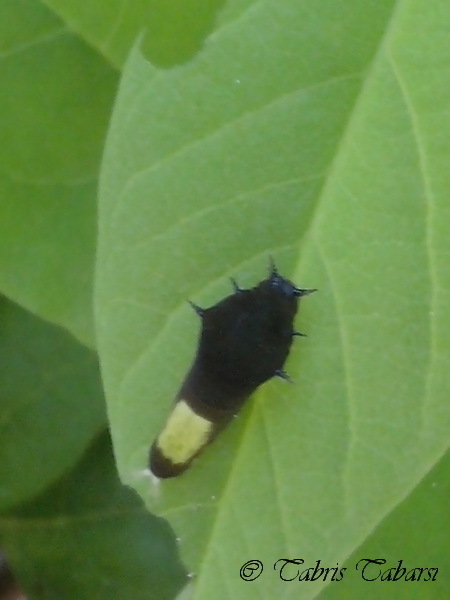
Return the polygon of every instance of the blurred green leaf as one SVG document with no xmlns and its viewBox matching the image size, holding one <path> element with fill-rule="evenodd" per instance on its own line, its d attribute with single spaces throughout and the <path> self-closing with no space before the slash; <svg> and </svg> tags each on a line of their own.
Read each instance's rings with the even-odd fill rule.
<svg viewBox="0 0 450 600">
<path fill-rule="evenodd" d="M 109 438 L 103 434 L 89 450 L 74 470 L 33 502 L 12 512 L 0 515 L 0 542 L 4 548 L 18 578 L 32 599 L 59 600 L 63 598 L 87 598 L 125 600 L 164 600 L 172 598 L 186 579 L 176 555 L 175 542 L 167 525 L 161 520 L 148 514 L 134 493 L 120 484 L 117 478 Z"/>
<path fill-rule="evenodd" d="M 450 156 L 447 29 L 450 7 L 442 0 L 430 5 L 422 0 L 343 3 L 325 0 L 312 4 L 291 0 L 283 3 L 257 2 L 237 20 L 216 33 L 195 61 L 167 72 L 154 70 L 136 50 L 126 65 L 106 150 L 100 196 L 100 236 L 96 306 L 99 345 L 115 449 L 121 476 L 175 527 L 187 565 L 196 573 L 195 598 L 312 598 L 327 584 L 285 585 L 271 569 L 277 558 L 303 556 L 308 562 L 342 563 L 436 463 L 448 447 L 450 416 L 447 396 L 450 347 L 447 304 L 449 284 L 447 231 Z M 241 286 L 253 285 L 264 276 L 268 255 L 273 254 L 282 272 L 301 285 L 318 287 L 321 293 L 304 302 L 298 324 L 311 335 L 293 350 L 286 368 L 296 381 L 295 387 L 272 381 L 258 392 L 239 418 L 183 477 L 163 484 L 160 501 L 155 503 L 148 480 L 136 481 L 136 473 L 146 465 L 148 448 L 163 423 L 193 353 L 198 325 L 185 303 L 186 297 L 207 306 L 229 293 L 228 275 L 237 276 Z M 267 571 L 252 585 L 239 580 L 239 566 L 256 557 L 264 562 Z"/>
<path fill-rule="evenodd" d="M 64 331 L 39 319 L 3 298 L 0 302 L 0 480 L 0 510 L 16 505 L 41 492 L 72 466 L 99 431 L 105 427 L 106 419 L 104 401 L 96 355 L 82 346 Z"/>
<path fill-rule="evenodd" d="M 58 13 L 64 21 L 118 67 L 122 66 L 137 37 L 142 34 L 144 38 L 142 49 L 147 58 L 155 64 L 166 67 L 185 62 L 201 48 L 205 40 L 215 27 L 220 26 L 236 18 L 251 4 L 253 0 L 179 0 L 136 0 L 132 3 L 127 3 L 117 0 L 98 0 L 88 3 L 77 3 L 70 0 L 45 0 L 46 4 Z"/>
<path fill-rule="evenodd" d="M 63 23 L 34 0 L 3 3 L 0 9 L 0 80 L 3 84 L 0 99 L 1 162 L 0 185 L 0 287 L 1 291 L 36 314 L 66 327 L 85 343 L 94 346 L 92 316 L 92 285 L 96 238 L 96 201 L 97 173 L 107 124 L 118 77 L 110 66 L 67 29 Z"/>
</svg>

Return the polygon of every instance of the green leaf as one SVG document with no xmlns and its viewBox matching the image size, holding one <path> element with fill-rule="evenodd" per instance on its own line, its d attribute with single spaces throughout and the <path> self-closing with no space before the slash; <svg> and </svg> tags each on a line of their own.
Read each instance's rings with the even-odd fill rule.
<svg viewBox="0 0 450 600">
<path fill-rule="evenodd" d="M 175 553 L 175 542 L 165 522 L 148 514 L 135 494 L 121 485 L 117 478 L 109 438 L 103 434 L 86 454 L 75 469 L 33 502 L 13 512 L 0 515 L 0 542 L 5 550 L 19 580 L 29 595 L 37 600 L 59 600 L 63 598 L 86 598 L 126 600 L 170 600 L 186 579 Z"/>
<path fill-rule="evenodd" d="M 0 129 L 2 133 L 0 187 L 0 288 L 2 292 L 35 313 L 67 328 L 84 342 L 93 346 L 92 299 L 93 272 L 96 238 L 96 200 L 97 174 L 109 113 L 115 91 L 117 75 L 108 65 L 67 29 L 65 25 L 34 0 L 2 3 L 0 10 L 0 77 L 3 92 L 0 96 Z"/>
<path fill-rule="evenodd" d="M 337 584 L 332 584 L 320 596 L 320 600 L 346 600 L 350 597 L 372 600 L 418 600 L 447 598 L 450 593 L 450 575 L 445 565 L 449 552 L 450 516 L 448 509 L 448 499 L 450 491 L 450 456 L 448 452 L 406 500 L 399 505 L 379 526 L 376 530 L 365 542 L 363 546 L 357 549 L 344 565 L 347 569 L 343 580 Z M 379 572 L 398 565 L 399 560 L 403 561 L 401 567 L 406 568 L 406 572 L 416 567 L 435 568 L 439 570 L 435 581 L 426 581 L 426 571 L 420 581 L 382 581 L 378 579 L 374 581 L 365 581 L 361 575 L 362 563 L 357 572 L 356 565 L 362 557 L 383 558 L 387 561 L 384 567 L 369 567 L 365 573 L 366 578 L 374 578 Z"/>
<path fill-rule="evenodd" d="M 94 437 L 105 425 L 104 402 L 96 356 L 60 329 L 46 323 L 6 300 L 1 298 L 0 305 L 1 336 L 0 341 L 0 470 L 0 510 L 17 505 L 41 492 L 71 467 Z"/>
<path fill-rule="evenodd" d="M 126 65 L 107 146 L 101 183 L 99 252 L 96 297 L 99 346 L 116 455 L 122 479 L 139 490 L 148 504 L 168 519 L 181 539 L 181 550 L 189 569 L 197 573 L 194 598 L 312 598 L 328 583 L 289 587 L 277 578 L 272 566 L 278 558 L 303 556 L 307 562 L 342 563 L 436 463 L 448 447 L 450 416 L 447 396 L 450 346 L 448 320 L 448 194 L 450 190 L 446 28 L 450 7 L 441 0 L 431 6 L 422 0 L 376 2 L 323 0 L 313 5 L 293 0 L 281 3 L 257 2 L 236 21 L 217 31 L 194 62 L 167 72 L 156 71 L 136 50 Z M 147 463 L 148 447 L 162 426 L 194 352 L 198 325 L 185 302 L 187 298 L 207 307 L 229 293 L 228 277 L 233 274 L 242 286 L 253 285 L 265 275 L 269 253 L 274 256 L 281 272 L 300 285 L 319 287 L 320 293 L 304 301 L 298 323 L 311 337 L 297 342 L 286 367 L 296 385 L 270 382 L 259 391 L 234 423 L 183 477 L 163 483 L 157 502 L 148 481 L 137 476 Z M 238 578 L 241 564 L 258 557 L 266 566 L 263 576 L 251 584 Z"/>
<path fill-rule="evenodd" d="M 235 18 L 251 4 L 252 0 L 210 0 L 139 0 L 132 3 L 124 3 L 117 0 L 99 0 L 87 3 L 76 3 L 70 0 L 45 0 L 46 4 L 58 13 L 61 17 L 65 21 L 117 67 L 121 67 L 137 37 L 143 33 L 145 40 L 142 47 L 143 53 L 153 62 L 165 67 L 185 62 L 199 50 L 215 25 L 225 23 Z"/>
</svg>

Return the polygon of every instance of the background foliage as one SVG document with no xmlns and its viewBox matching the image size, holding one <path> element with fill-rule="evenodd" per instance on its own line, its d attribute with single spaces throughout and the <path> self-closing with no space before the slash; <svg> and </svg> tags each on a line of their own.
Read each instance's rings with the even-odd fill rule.
<svg viewBox="0 0 450 600">
<path fill-rule="evenodd" d="M 450 9 L 444 0 L 259 1 L 255 0 L 92 2 L 18 0 L 0 5 L 0 129 L 2 133 L 0 183 L 0 441 L 0 545 L 31 598 L 174 598 L 194 573 L 183 593 L 196 598 L 388 598 L 439 599 L 449 595 L 449 518 L 447 508 L 450 479 L 448 450 L 449 410 L 448 236 L 450 64 L 447 45 Z M 195 347 L 198 325 L 185 303 L 186 297 L 206 306 L 228 293 L 230 275 L 249 287 L 265 276 L 268 255 L 273 254 L 282 272 L 301 285 L 319 287 L 321 292 L 303 302 L 297 325 L 310 336 L 297 342 L 287 364 L 295 385 L 272 381 L 259 391 L 235 422 L 182 479 L 165 483 L 158 496 L 141 474 L 152 438 L 160 428 Z M 437 583 L 364 583 L 353 567 L 361 557 L 385 557 L 389 565 L 440 567 Z M 348 568 L 342 582 L 281 582 L 272 566 L 279 557 L 305 558 L 306 564 Z M 239 579 L 239 566 L 256 557 L 265 563 L 263 575 L 253 583 Z"/>
</svg>

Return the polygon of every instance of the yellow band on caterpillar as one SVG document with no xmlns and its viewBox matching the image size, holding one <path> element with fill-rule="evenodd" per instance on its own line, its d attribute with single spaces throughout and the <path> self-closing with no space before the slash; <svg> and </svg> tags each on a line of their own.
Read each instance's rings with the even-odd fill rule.
<svg viewBox="0 0 450 600">
<path fill-rule="evenodd" d="M 214 425 L 208 420 L 196 414 L 188 404 L 183 400 L 179 400 L 170 415 L 164 429 L 157 440 L 157 446 L 164 457 L 174 464 L 183 464 L 189 461 L 207 442 Z"/>
</svg>

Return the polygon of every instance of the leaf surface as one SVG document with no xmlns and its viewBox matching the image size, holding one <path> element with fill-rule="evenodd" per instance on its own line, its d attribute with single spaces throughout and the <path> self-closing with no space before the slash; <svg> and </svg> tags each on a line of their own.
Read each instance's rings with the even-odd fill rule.
<svg viewBox="0 0 450 600">
<path fill-rule="evenodd" d="M 92 293 L 96 238 L 96 195 L 98 168 L 107 124 L 117 81 L 117 73 L 37 0 L 21 0 L 17 2 L 4 2 L 0 8 L 0 79 L 3 85 L 0 100 L 0 127 L 2 139 L 0 154 L 0 287 L 3 293 L 36 314 L 67 328 L 84 343 L 94 347 L 92 308 Z"/>
<path fill-rule="evenodd" d="M 446 27 L 449 8 L 442 0 L 431 6 L 423 0 L 339 3 L 324 0 L 314 5 L 304 2 L 258 2 L 209 40 L 204 50 L 193 62 L 166 72 L 154 70 L 136 49 L 126 65 L 106 150 L 100 196 L 100 239 L 96 299 L 99 345 L 116 456 L 122 478 L 138 489 L 150 506 L 168 519 L 180 537 L 184 560 L 196 575 L 194 598 L 310 598 L 318 595 L 328 582 L 286 586 L 272 568 L 278 558 L 302 556 L 312 565 L 318 557 L 326 564 L 342 563 L 439 460 L 448 446 L 450 418 L 447 395 L 449 357 L 447 238 L 449 175 L 446 165 L 449 157 Z M 163 483 L 159 502 L 155 501 L 148 481 L 135 478 L 146 465 L 149 446 L 162 425 L 195 349 L 198 324 L 184 300 L 208 307 L 229 293 L 228 276 L 235 276 L 243 287 L 254 285 L 264 277 L 269 255 L 273 255 L 282 273 L 301 285 L 320 288 L 320 293 L 302 302 L 298 325 L 311 336 L 294 347 L 286 368 L 297 383 L 292 387 L 273 381 L 261 388 L 235 422 L 182 478 Z M 258 557 L 266 567 L 261 578 L 251 584 L 238 578 L 241 564 Z"/>
<path fill-rule="evenodd" d="M 422 600 L 446 598 L 450 591 L 450 576 L 446 568 L 446 560 L 449 555 L 450 516 L 448 509 L 448 496 L 450 492 L 450 456 L 448 452 L 444 456 L 404 501 L 397 506 L 379 525 L 375 531 L 367 538 L 362 546 L 356 549 L 343 566 L 347 569 L 344 573 L 344 577 L 339 583 L 331 583 L 320 596 L 320 600 L 346 600 L 350 597 L 363 597 L 369 600 L 377 600 L 381 597 L 385 600 Z M 384 565 L 368 565 L 362 576 L 362 570 L 365 564 L 365 558 L 386 560 Z M 392 568 L 391 580 L 382 581 L 380 573 Z M 393 579 L 396 567 L 399 567 L 398 580 Z M 438 568 L 438 573 L 427 571 Z M 424 570 L 420 576 L 420 568 Z M 401 569 L 405 569 L 402 576 Z"/>
<path fill-rule="evenodd" d="M 0 301 L 1 332 L 0 337 L 0 463 L 0 510 L 17 505 L 41 492 L 45 489 L 72 466 L 99 431 L 105 427 L 106 417 L 98 364 L 96 355 L 77 342 L 66 332 L 40 319 L 3 298 Z"/>
<path fill-rule="evenodd" d="M 251 4 L 252 0 L 175 0 L 169 2 L 162 0 L 139 0 L 132 2 L 125 2 L 121 0 L 99 0 L 87 3 L 73 2 L 69 0 L 45 0 L 46 4 L 59 15 L 67 24 L 115 65 L 120 69 L 137 37 L 143 38 L 142 51 L 153 63 L 166 67 L 185 62 L 197 52 L 213 29 L 233 20 Z"/>
<path fill-rule="evenodd" d="M 101 435 L 75 468 L 38 498 L 22 507 L 0 516 L 0 541 L 22 585 L 30 596 L 39 600 L 57 600 L 61 598 L 88 598 L 104 599 L 113 597 L 118 600 L 133 598 L 137 600 L 171 600 L 186 579 L 175 553 L 175 541 L 166 523 L 147 513 L 141 502 L 132 491 L 121 485 L 116 474 L 110 442 L 107 435 Z"/>
</svg>

